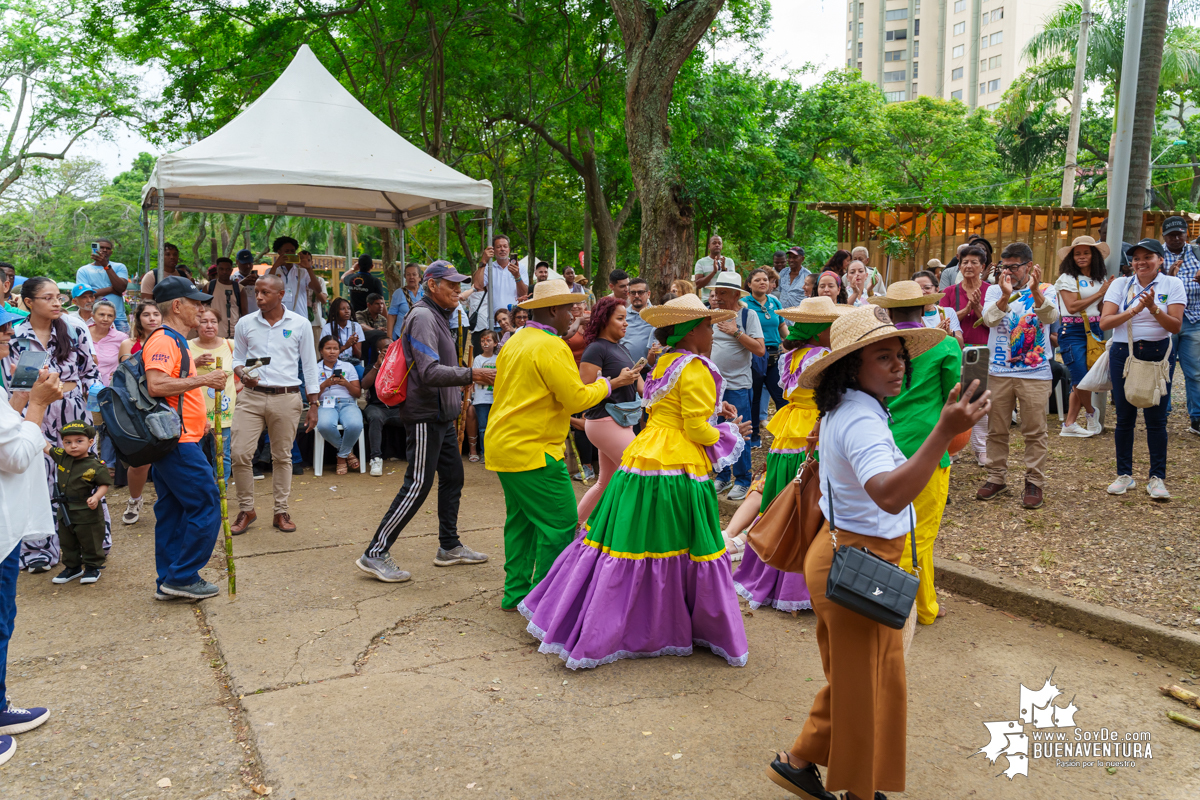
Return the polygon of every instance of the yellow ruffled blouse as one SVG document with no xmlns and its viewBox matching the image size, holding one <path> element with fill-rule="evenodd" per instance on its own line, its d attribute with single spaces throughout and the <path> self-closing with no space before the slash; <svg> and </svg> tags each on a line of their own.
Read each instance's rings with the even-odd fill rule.
<svg viewBox="0 0 1200 800">
<path fill-rule="evenodd" d="M 799 376 L 805 366 L 823 355 L 828 350 L 818 345 L 811 345 L 790 350 L 780 358 L 781 382 L 788 404 L 778 410 L 767 425 L 767 429 L 774 437 L 770 450 L 776 453 L 796 453 L 807 449 L 807 437 L 816 423 L 819 416 L 813 390 L 800 387 Z"/>
<path fill-rule="evenodd" d="M 715 381 L 707 367 L 698 359 L 693 359 L 683 367 L 676 382 L 664 397 L 648 408 L 649 418 L 644 430 L 625 451 L 622 461 L 622 468 L 642 474 L 681 470 L 697 478 L 706 478 L 713 467 L 704 448 L 717 443 L 721 433 L 710 423 L 717 402 Z M 661 379 L 673 362 L 684 354 L 666 352 L 659 359 L 652 374 L 654 379 Z"/>
</svg>

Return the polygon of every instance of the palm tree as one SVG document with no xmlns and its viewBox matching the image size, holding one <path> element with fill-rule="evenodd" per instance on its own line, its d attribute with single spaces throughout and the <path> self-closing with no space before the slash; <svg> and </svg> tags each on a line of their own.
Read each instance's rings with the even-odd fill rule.
<svg viewBox="0 0 1200 800">
<path fill-rule="evenodd" d="M 1078 2 L 1066 2 L 1044 21 L 1044 29 L 1026 43 L 1022 56 L 1032 64 L 1019 79 L 1022 97 L 1026 107 L 1039 101 L 1070 97 L 1074 78 L 1075 52 L 1078 45 L 1082 8 Z M 1089 35 L 1085 81 L 1090 84 L 1099 82 L 1109 87 L 1120 104 L 1119 92 L 1125 35 L 1126 7 L 1124 0 L 1110 0 L 1103 6 L 1093 9 Z M 1172 8 L 1163 48 L 1161 81 L 1164 86 L 1182 81 L 1200 70 L 1200 29 L 1183 24 L 1185 17 L 1183 6 Z"/>
</svg>

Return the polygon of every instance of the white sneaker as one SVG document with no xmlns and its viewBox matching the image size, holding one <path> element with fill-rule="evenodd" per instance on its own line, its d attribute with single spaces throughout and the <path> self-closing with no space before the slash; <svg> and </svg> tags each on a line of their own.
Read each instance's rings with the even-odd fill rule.
<svg viewBox="0 0 1200 800">
<path fill-rule="evenodd" d="M 716 479 L 714 482 L 714 487 L 716 494 L 720 495 L 732 486 L 734 484 L 732 480 L 725 481 L 725 480 Z"/>
<path fill-rule="evenodd" d="M 747 495 L 749 490 L 748 487 L 740 485 L 735 485 L 730 491 L 726 498 L 732 501 L 739 501 L 744 499 Z"/>
<path fill-rule="evenodd" d="M 1060 432 L 1060 437 L 1088 438 L 1093 434 L 1083 427 L 1077 422 L 1070 425 L 1064 425 Z"/>
<path fill-rule="evenodd" d="M 1135 487 L 1136 483 L 1131 476 L 1123 475 L 1117 478 L 1113 483 L 1109 485 L 1107 492 L 1112 495 L 1123 495 L 1128 490 Z"/>
<path fill-rule="evenodd" d="M 1157 500 L 1167 500 L 1171 499 L 1171 495 L 1164 483 L 1163 479 L 1157 477 L 1153 477 L 1148 480 L 1147 492 L 1152 499 Z"/>
<path fill-rule="evenodd" d="M 378 477 L 382 476 L 383 460 L 377 457 L 370 460 L 369 467 L 370 475 L 374 477 Z"/>
<path fill-rule="evenodd" d="M 134 524 L 139 520 L 143 502 L 143 497 L 133 498 L 132 497 L 127 500 L 127 505 L 122 517 L 122 520 L 125 525 L 130 525 Z"/>
<path fill-rule="evenodd" d="M 1090 435 L 1097 435 L 1104 432 L 1104 426 L 1099 420 L 1099 414 L 1097 410 L 1096 412 L 1086 415 L 1087 422 L 1086 427 Z"/>
</svg>

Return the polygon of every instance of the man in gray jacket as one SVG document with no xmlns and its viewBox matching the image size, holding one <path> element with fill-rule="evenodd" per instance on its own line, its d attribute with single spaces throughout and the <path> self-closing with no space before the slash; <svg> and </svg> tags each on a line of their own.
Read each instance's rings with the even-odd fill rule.
<svg viewBox="0 0 1200 800">
<path fill-rule="evenodd" d="M 450 315 L 458 308 L 461 284 L 471 278 L 458 273 L 449 262 L 440 260 L 429 265 L 424 272 L 425 295 L 408 313 L 401 335 L 408 370 L 406 399 L 399 407 L 406 434 L 408 465 L 404 482 L 357 566 L 385 583 L 409 581 L 411 573 L 399 569 L 388 552 L 401 531 L 421 508 L 431 489 L 434 473 L 438 478 L 439 547 L 433 564 L 439 567 L 487 562 L 489 556 L 471 550 L 459 541 L 457 523 L 464 474 L 455 425 L 462 403 L 461 387 L 471 383 L 494 384 L 495 369 L 474 369 L 460 365 L 449 324 Z"/>
</svg>

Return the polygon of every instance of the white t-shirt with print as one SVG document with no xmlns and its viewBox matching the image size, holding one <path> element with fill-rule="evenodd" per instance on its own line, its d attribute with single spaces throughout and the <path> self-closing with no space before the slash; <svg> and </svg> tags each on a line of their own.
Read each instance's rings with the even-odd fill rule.
<svg viewBox="0 0 1200 800">
<path fill-rule="evenodd" d="M 1115 280 L 1104 297 L 1104 302 L 1114 303 L 1122 312 L 1137 304 L 1143 291 L 1152 291 L 1160 316 L 1166 313 L 1170 305 L 1187 305 L 1186 290 L 1182 281 L 1174 276 L 1159 274 L 1147 287 L 1143 287 L 1136 276 L 1122 277 Z M 1158 341 L 1171 335 L 1148 310 L 1144 309 L 1133 317 L 1131 323 L 1135 341 Z M 1122 324 L 1113 329 L 1112 342 L 1128 343 L 1128 324 Z"/>
<path fill-rule="evenodd" d="M 1072 314 L 1066 308 L 1060 295 L 1058 303 L 1060 316 L 1079 316 L 1096 317 L 1100 315 L 1101 302 L 1105 299 L 1099 294 L 1103 282 L 1082 276 L 1077 279 L 1067 274 L 1062 274 L 1053 286 L 1057 294 L 1063 291 L 1075 293 L 1081 298 L 1085 299 L 1094 297 L 1094 301 L 1086 308 L 1083 314 L 1077 313 Z"/>
<path fill-rule="evenodd" d="M 1033 294 L 1028 287 L 1016 293 L 1018 299 L 1010 301 L 1008 311 L 994 327 L 989 328 L 989 375 L 1052 380 L 1050 361 L 1052 354 L 1049 325 L 1040 323 L 1034 312 Z M 999 301 L 1002 295 L 1001 286 L 994 284 L 988 288 L 984 302 L 985 307 Z M 1050 284 L 1041 284 L 1041 290 L 1046 300 L 1052 305 L 1057 304 L 1057 294 Z"/>
<path fill-rule="evenodd" d="M 472 395 L 472 405 L 493 405 L 493 386 L 476 383 Z M 490 356 L 478 355 L 474 357 L 472 366 L 476 369 L 496 369 L 497 352 Z"/>
</svg>

